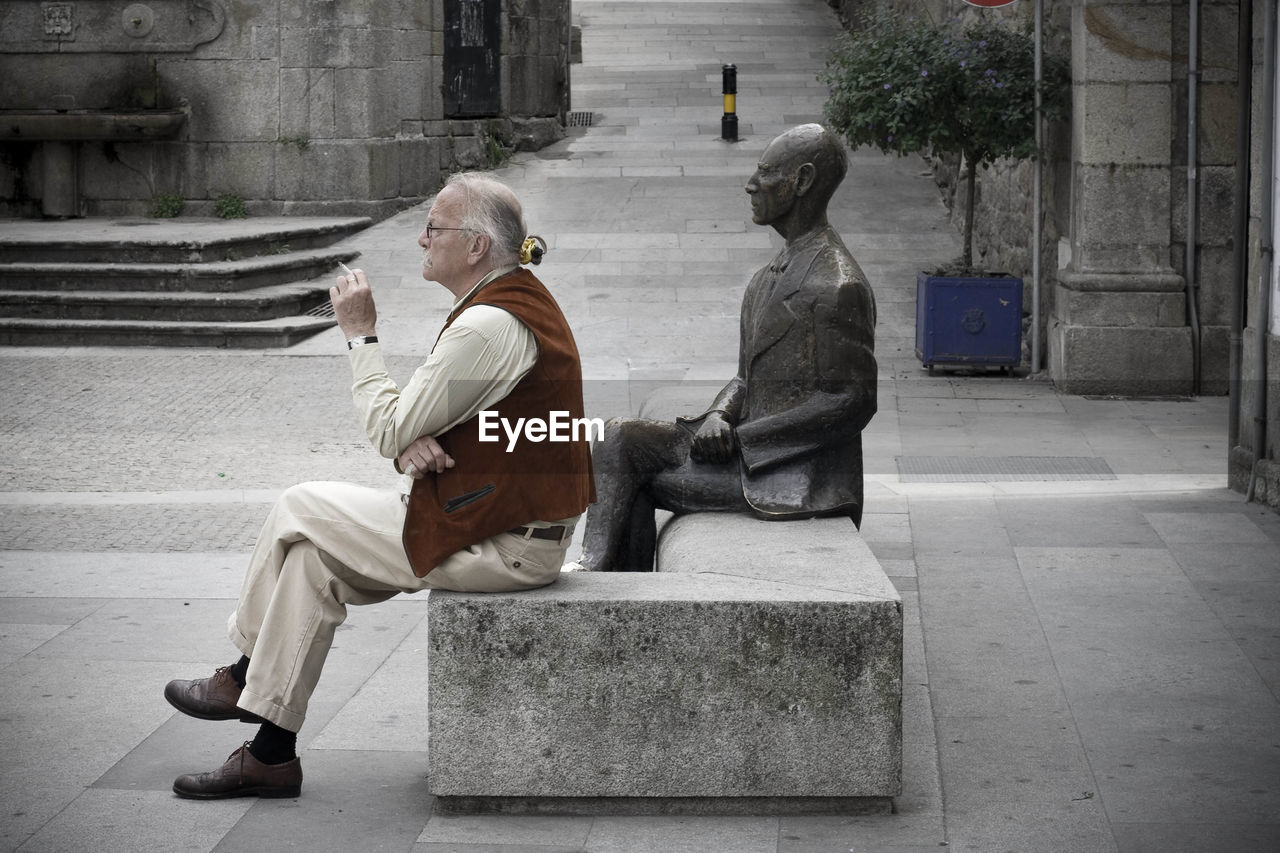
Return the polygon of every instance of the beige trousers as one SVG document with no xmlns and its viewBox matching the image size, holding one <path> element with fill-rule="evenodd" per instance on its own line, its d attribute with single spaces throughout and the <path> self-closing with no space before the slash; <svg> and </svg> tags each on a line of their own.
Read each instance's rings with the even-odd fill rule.
<svg viewBox="0 0 1280 853">
<path fill-rule="evenodd" d="M 344 483 L 315 482 L 296 485 L 282 494 L 268 516 L 254 550 L 236 608 L 228 623 L 229 638 L 250 661 L 239 707 L 294 732 L 299 731 L 337 627 L 346 619 L 346 606 L 378 603 L 399 594 L 434 588 L 478 592 L 514 591 L 547 585 L 557 579 L 569 541 L 568 534 L 559 542 L 503 533 L 454 554 L 421 579 L 414 575 L 401 542 L 406 495 Z"/>
</svg>

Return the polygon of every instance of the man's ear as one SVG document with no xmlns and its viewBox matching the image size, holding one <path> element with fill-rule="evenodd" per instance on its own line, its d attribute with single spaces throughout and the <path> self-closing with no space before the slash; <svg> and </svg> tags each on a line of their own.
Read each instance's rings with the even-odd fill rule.
<svg viewBox="0 0 1280 853">
<path fill-rule="evenodd" d="M 812 187 L 816 179 L 816 167 L 811 163 L 806 162 L 800 165 L 797 170 L 796 185 L 796 196 L 804 196 Z"/>
<path fill-rule="evenodd" d="M 468 251 L 468 261 L 473 264 L 479 263 L 488 255 L 491 244 L 491 238 L 485 234 L 475 234 L 474 239 Z"/>
</svg>

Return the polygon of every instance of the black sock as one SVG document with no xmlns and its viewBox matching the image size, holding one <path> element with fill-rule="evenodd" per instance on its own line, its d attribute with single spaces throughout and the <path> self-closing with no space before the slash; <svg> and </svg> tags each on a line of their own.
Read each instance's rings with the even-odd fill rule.
<svg viewBox="0 0 1280 853">
<path fill-rule="evenodd" d="M 229 668 L 230 674 L 237 685 L 242 688 L 245 686 L 246 681 L 247 669 L 250 662 L 250 658 L 242 655 L 240 659 Z"/>
<path fill-rule="evenodd" d="M 270 765 L 288 762 L 296 757 L 296 742 L 297 734 L 269 722 L 264 722 L 249 747 L 250 753 L 261 763 Z"/>
</svg>

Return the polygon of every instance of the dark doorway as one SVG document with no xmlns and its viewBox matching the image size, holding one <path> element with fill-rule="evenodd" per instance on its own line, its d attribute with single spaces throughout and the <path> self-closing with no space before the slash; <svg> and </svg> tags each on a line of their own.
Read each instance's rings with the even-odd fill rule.
<svg viewBox="0 0 1280 853">
<path fill-rule="evenodd" d="M 443 94 L 445 117 L 450 118 L 497 116 L 500 111 L 500 32 L 501 0 L 445 0 L 443 71 L 444 75 Z"/>
</svg>

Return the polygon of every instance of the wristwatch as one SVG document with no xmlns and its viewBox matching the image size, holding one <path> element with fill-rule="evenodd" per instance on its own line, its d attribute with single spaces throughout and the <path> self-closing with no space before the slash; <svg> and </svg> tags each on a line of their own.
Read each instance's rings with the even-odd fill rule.
<svg viewBox="0 0 1280 853">
<path fill-rule="evenodd" d="M 347 342 L 348 348 L 351 349 L 368 344 L 377 343 L 378 339 L 376 335 L 361 335 L 350 338 Z"/>
</svg>

